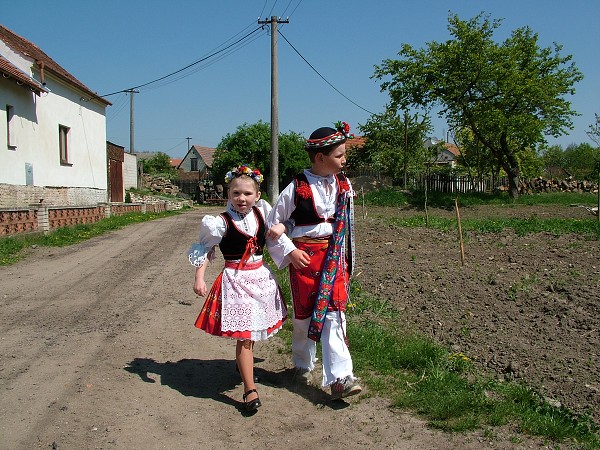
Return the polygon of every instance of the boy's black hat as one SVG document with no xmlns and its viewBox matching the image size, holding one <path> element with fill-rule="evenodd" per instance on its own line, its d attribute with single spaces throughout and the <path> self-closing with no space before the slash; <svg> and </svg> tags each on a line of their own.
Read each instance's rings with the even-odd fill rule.
<svg viewBox="0 0 600 450">
<path fill-rule="evenodd" d="M 329 127 L 321 127 L 314 131 L 306 141 L 305 146 L 305 150 L 319 150 L 346 142 L 347 138 L 346 134 L 342 131 Z"/>
</svg>

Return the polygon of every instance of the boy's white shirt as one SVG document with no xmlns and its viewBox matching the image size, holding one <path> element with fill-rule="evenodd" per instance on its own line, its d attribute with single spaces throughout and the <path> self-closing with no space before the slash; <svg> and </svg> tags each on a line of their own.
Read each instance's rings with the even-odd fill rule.
<svg viewBox="0 0 600 450">
<path fill-rule="evenodd" d="M 331 236 L 333 232 L 333 222 L 324 222 L 314 225 L 296 226 L 291 216 L 295 208 L 294 200 L 295 190 L 295 185 L 292 181 L 281 193 L 278 198 L 267 218 L 267 228 L 279 223 L 285 223 L 287 231 L 277 242 L 267 240 L 269 253 L 279 269 L 286 267 L 290 262 L 287 256 L 296 248 L 292 241 L 293 238 L 302 237 L 317 238 Z M 334 175 L 324 177 L 316 175 L 306 169 L 304 171 L 312 191 L 316 211 L 319 216 L 327 219 L 334 216 L 339 188 Z M 333 188 L 328 195 L 326 191 L 327 183 Z M 326 204 L 324 199 L 331 198 L 333 203 Z M 348 179 L 351 193 L 352 188 Z"/>
</svg>

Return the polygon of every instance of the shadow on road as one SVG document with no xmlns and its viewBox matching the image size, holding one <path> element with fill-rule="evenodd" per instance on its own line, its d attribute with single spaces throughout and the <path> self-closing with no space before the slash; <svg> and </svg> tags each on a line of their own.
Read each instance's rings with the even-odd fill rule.
<svg viewBox="0 0 600 450">
<path fill-rule="evenodd" d="M 234 407 L 243 414 L 245 413 L 244 403 L 228 396 L 224 393 L 241 384 L 240 375 L 235 371 L 236 365 L 234 360 L 217 359 L 213 360 L 185 359 L 175 362 L 170 361 L 160 362 L 150 358 L 136 358 L 123 369 L 128 372 L 138 375 L 142 381 L 149 383 L 158 382 L 148 374 L 158 375 L 161 384 L 177 391 L 186 396 L 211 399 Z M 294 369 L 288 369 L 278 372 L 271 372 L 255 366 L 255 374 L 260 384 L 288 390 L 321 407 L 325 406 L 334 409 L 339 409 L 349 406 L 345 401 L 332 401 L 328 395 L 320 388 L 313 386 L 299 386 L 293 381 Z M 261 362 L 261 358 L 255 358 L 255 362 Z"/>
<path fill-rule="evenodd" d="M 149 358 L 136 358 L 128 364 L 125 370 L 139 376 L 142 381 L 149 383 L 154 383 L 158 381 L 148 375 L 155 374 L 160 376 L 160 383 L 173 389 L 186 396 L 202 398 L 209 398 L 235 407 L 243 411 L 243 403 L 229 397 L 223 393 L 232 389 L 241 383 L 239 375 L 235 373 L 235 361 L 218 359 L 214 360 L 185 359 L 175 362 L 169 361 L 159 362 Z"/>
</svg>

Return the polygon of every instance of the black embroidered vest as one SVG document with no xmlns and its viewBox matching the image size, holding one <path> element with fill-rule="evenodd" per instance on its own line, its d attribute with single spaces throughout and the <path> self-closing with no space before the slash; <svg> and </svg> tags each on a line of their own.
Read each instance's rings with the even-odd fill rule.
<svg viewBox="0 0 600 450">
<path fill-rule="evenodd" d="M 313 225 L 326 222 L 335 223 L 335 216 L 325 219 L 317 214 L 311 187 L 305 174 L 302 173 L 295 176 L 294 180 L 295 186 L 295 193 L 294 197 L 295 209 L 290 216 L 294 221 L 296 226 Z M 338 196 L 344 193 L 340 182 L 345 182 L 346 178 L 344 174 L 334 175 L 337 181 L 338 187 Z"/>
<path fill-rule="evenodd" d="M 246 234 L 237 228 L 229 212 L 220 213 L 225 221 L 227 229 L 219 245 L 221 251 L 225 260 L 237 260 L 241 259 L 245 251 L 248 240 L 253 237 Z M 258 221 L 258 227 L 256 235 L 258 249 L 256 250 L 255 255 L 262 255 L 265 242 L 266 228 L 265 221 L 259 209 L 254 205 L 253 210 L 254 214 Z"/>
</svg>

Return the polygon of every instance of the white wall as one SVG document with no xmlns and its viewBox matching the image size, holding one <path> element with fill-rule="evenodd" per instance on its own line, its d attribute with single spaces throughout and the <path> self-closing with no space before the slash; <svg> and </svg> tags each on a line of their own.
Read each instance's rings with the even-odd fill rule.
<svg viewBox="0 0 600 450">
<path fill-rule="evenodd" d="M 34 186 L 48 188 L 82 189 L 82 192 L 95 192 L 92 197 L 72 192 L 68 195 L 76 204 L 89 203 L 99 197 L 101 202 L 107 200 L 106 123 L 105 113 L 106 107 L 103 103 L 91 100 L 86 102 L 84 94 L 46 72 L 46 86 L 51 92 L 40 97 L 23 86 L 17 85 L 14 79 L 0 78 L 0 184 L 23 186 L 27 185 L 26 166 L 32 167 Z M 59 124 L 70 128 L 68 140 L 69 165 L 61 165 L 59 145 Z M 6 105 L 14 106 L 14 115 L 11 132 L 11 141 L 16 145 L 15 149 L 7 145 Z M 12 63 L 22 69 L 28 62 L 30 69 L 33 63 L 13 53 L 10 57 Z"/>
<path fill-rule="evenodd" d="M 6 126 L 1 127 L 0 138 L 4 148 L 3 163 L 0 168 L 0 182 L 14 184 L 25 184 L 25 162 L 33 166 L 34 185 L 62 187 L 91 187 L 101 189 L 107 189 L 106 144 L 106 135 L 104 107 L 94 102 L 86 102 L 61 84 L 47 77 L 47 86 L 51 91 L 48 95 L 40 97 L 16 84 L 13 80 L 2 79 L 0 86 L 3 94 L 8 91 L 6 100 L 0 104 L 0 108 L 5 110 L 7 104 L 14 106 L 14 124 L 13 130 L 16 148 L 11 150 L 7 149 Z M 69 127 L 69 165 L 61 166 L 59 148 L 59 124 Z"/>
<path fill-rule="evenodd" d="M 137 156 L 129 153 L 124 153 L 123 173 L 124 183 L 124 189 L 134 188 L 138 188 L 137 169 Z"/>
</svg>

